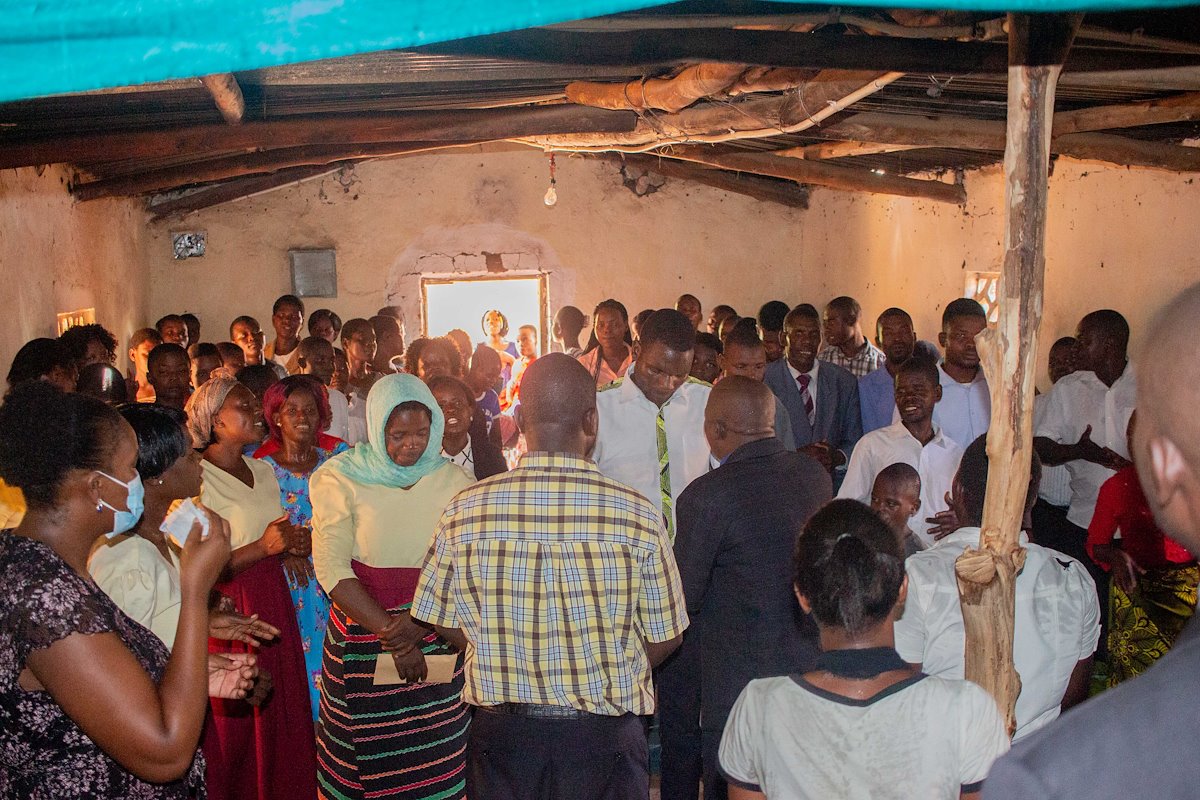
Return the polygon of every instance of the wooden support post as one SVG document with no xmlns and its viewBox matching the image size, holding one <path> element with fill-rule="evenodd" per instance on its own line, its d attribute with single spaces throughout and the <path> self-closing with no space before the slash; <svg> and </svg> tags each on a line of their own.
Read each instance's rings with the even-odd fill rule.
<svg viewBox="0 0 1200 800">
<path fill-rule="evenodd" d="M 1009 79 L 1006 157 L 1006 248 L 999 289 L 999 318 L 997 324 L 976 337 L 982 365 L 989 382 L 992 410 L 987 449 L 990 466 L 979 548 L 968 548 L 955 563 L 965 631 L 965 677 L 990 692 L 1004 715 L 1010 735 L 1015 731 L 1015 705 L 1022 684 L 1013 662 L 1015 583 L 1026 557 L 1019 538 L 1029 483 L 1032 451 L 1032 420 L 1038 327 L 1042 310 L 1045 256 L 1044 247 L 1051 133 L 1057 79 L 1082 15 L 1039 15 L 1009 14 Z"/>
<path fill-rule="evenodd" d="M 217 107 L 228 124 L 237 125 L 241 123 L 245 113 L 245 101 L 240 87 L 234 75 L 230 73 L 221 73 L 204 76 L 201 81 L 212 96 Z"/>
</svg>

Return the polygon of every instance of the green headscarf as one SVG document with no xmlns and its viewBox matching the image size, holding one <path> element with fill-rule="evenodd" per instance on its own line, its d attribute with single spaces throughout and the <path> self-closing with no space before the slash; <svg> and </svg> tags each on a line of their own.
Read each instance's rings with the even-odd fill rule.
<svg viewBox="0 0 1200 800">
<path fill-rule="evenodd" d="M 331 459 L 322 467 L 334 470 L 357 482 L 399 488 L 410 487 L 445 464 L 448 460 L 441 455 L 444 426 L 444 416 L 433 395 L 424 382 L 411 374 L 391 374 L 380 379 L 371 388 L 367 397 L 366 416 L 368 441 L 359 443 L 350 450 Z M 429 440 L 424 452 L 415 464 L 405 467 L 396 464 L 386 451 L 385 428 L 395 407 L 414 400 L 424 406 L 430 411 L 431 423 Z"/>
</svg>

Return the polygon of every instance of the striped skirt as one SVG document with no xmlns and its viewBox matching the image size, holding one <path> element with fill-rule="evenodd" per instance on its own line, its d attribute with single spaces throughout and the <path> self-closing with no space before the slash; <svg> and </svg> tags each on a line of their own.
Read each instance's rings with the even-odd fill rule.
<svg viewBox="0 0 1200 800">
<path fill-rule="evenodd" d="M 470 710 L 462 701 L 463 671 L 461 655 L 451 684 L 374 685 L 374 672 L 381 648 L 378 638 L 334 606 L 331 610 L 324 646 L 322 684 L 317 733 L 318 797 L 327 800 L 366 800 L 370 798 L 405 798 L 409 800 L 447 800 L 466 797 L 466 749 Z M 421 647 L 426 655 L 454 652 L 442 638 L 431 632 Z M 388 610 L 393 613 L 409 609 L 408 603 Z"/>
</svg>

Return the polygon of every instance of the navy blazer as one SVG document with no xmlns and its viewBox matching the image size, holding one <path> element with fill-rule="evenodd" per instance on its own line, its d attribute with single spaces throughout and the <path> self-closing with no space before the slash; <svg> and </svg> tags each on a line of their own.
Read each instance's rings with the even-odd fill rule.
<svg viewBox="0 0 1200 800">
<path fill-rule="evenodd" d="M 782 402 L 789 413 L 797 448 L 819 441 L 825 441 L 845 454 L 848 460 L 854 446 L 863 434 L 857 379 L 848 370 L 825 361 L 819 361 L 817 380 L 816 420 L 814 425 L 810 425 L 802 402 L 798 383 L 791 375 L 785 357 L 767 365 L 764 381 Z"/>
<path fill-rule="evenodd" d="M 679 496 L 676 506 L 678 528 L 674 549 L 692 627 L 686 632 L 683 649 L 700 661 L 702 728 L 719 734 L 738 695 L 750 680 L 809 671 L 818 651 L 816 625 L 801 610 L 793 594 L 792 553 L 796 536 L 811 515 L 833 496 L 830 476 L 813 457 L 788 450 L 774 437 L 741 445 L 720 467 L 695 479 Z"/>
</svg>

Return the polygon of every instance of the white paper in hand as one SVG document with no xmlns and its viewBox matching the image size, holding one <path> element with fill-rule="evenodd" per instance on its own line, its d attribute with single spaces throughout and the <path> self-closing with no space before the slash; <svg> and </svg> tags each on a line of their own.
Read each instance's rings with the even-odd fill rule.
<svg viewBox="0 0 1200 800">
<path fill-rule="evenodd" d="M 209 518 L 201 509 L 196 506 L 190 497 L 182 501 L 164 520 L 160 528 L 177 546 L 182 549 L 194 523 L 199 521 L 201 525 L 201 536 L 202 540 L 207 538 L 209 534 Z"/>
</svg>

